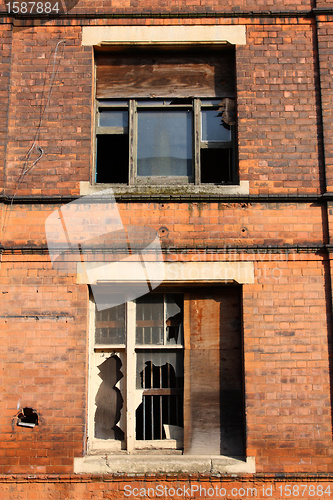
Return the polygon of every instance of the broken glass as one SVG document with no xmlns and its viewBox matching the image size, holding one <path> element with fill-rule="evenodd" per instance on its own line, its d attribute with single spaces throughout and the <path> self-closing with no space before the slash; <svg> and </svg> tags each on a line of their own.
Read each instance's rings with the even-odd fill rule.
<svg viewBox="0 0 333 500">
<path fill-rule="evenodd" d="M 202 141 L 218 141 L 227 142 L 231 141 L 231 129 L 226 125 L 224 125 L 221 119 L 221 115 L 218 110 L 206 109 L 202 109 L 201 113 L 202 123 Z"/>
<path fill-rule="evenodd" d="M 142 401 L 136 410 L 136 439 L 141 440 L 164 439 L 170 439 L 170 425 L 180 429 L 183 425 L 183 352 L 179 350 L 164 350 L 157 351 L 142 351 L 137 353 L 137 388 L 143 390 L 142 397 Z"/>
<path fill-rule="evenodd" d="M 99 376 L 102 380 L 95 398 L 96 409 L 95 416 L 95 437 L 101 439 L 107 439 L 124 440 L 124 433 L 117 424 L 120 422 L 121 412 L 123 405 L 123 399 L 120 390 L 115 386 L 124 375 L 121 371 L 122 363 L 120 359 L 117 355 L 113 354 L 98 366 L 99 371 Z"/>
<path fill-rule="evenodd" d="M 146 350 L 137 352 L 136 383 L 137 389 L 154 388 L 170 388 L 179 387 L 182 385 L 183 375 L 183 350 L 164 350 Z"/>
<path fill-rule="evenodd" d="M 180 294 L 166 294 L 166 344 L 174 344 L 183 345 L 183 296 Z"/>
</svg>

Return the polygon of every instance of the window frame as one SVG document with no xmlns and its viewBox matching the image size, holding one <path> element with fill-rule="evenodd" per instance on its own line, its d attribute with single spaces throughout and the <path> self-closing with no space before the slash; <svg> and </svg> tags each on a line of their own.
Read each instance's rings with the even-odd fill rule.
<svg viewBox="0 0 333 500">
<path fill-rule="evenodd" d="M 170 453 L 182 454 L 183 440 L 169 439 L 136 440 L 136 417 L 137 401 L 140 389 L 135 388 L 137 376 L 136 371 L 137 360 L 136 356 L 138 352 L 148 350 L 184 351 L 184 341 L 180 344 L 142 344 L 136 343 L 136 299 L 125 302 L 125 339 L 124 344 L 103 344 L 95 342 L 95 301 L 90 296 L 89 307 L 90 318 L 89 325 L 89 361 L 88 416 L 88 453 L 105 452 L 118 453 L 122 451 L 131 454 L 136 451 L 143 452 L 150 450 L 166 450 Z M 108 359 L 113 353 L 122 361 L 121 371 L 123 376 L 117 385 L 121 390 L 123 398 L 123 406 L 120 422 L 123 426 L 124 440 L 95 438 L 95 415 L 96 409 L 95 398 L 101 383 L 99 378 L 98 369 L 99 362 L 103 359 Z M 156 294 L 163 295 L 164 313 L 166 302 L 166 295 L 174 295 L 168 291 L 160 291 Z"/>
<path fill-rule="evenodd" d="M 152 105 L 140 104 L 141 101 L 149 102 L 149 98 L 115 98 L 95 99 L 95 114 L 96 132 L 93 177 L 95 186 L 110 185 L 119 187 L 156 186 L 165 186 L 171 184 L 175 186 L 227 186 L 239 184 L 236 168 L 237 148 L 237 125 L 230 125 L 231 141 L 211 141 L 202 139 L 202 132 L 201 109 L 218 109 L 220 101 L 225 97 L 192 97 L 192 104 L 184 104 L 162 105 L 161 101 L 170 101 L 170 97 L 164 99 L 160 98 L 151 99 Z M 137 176 L 137 169 L 138 113 L 138 109 L 188 109 L 193 113 L 192 144 L 192 176 Z M 128 134 L 128 183 L 113 183 L 97 182 L 97 135 L 121 135 Z M 228 149 L 232 157 L 229 162 L 228 181 L 220 182 L 201 182 L 201 150 L 210 148 L 221 149 Z M 113 127 L 99 126 L 100 110 L 112 110 L 128 110 L 128 127 Z M 119 105 L 119 101 L 127 101 L 129 105 Z M 205 102 L 214 100 L 216 104 Z M 235 98 L 231 95 L 230 100 Z M 113 100 L 115 104 L 110 104 Z"/>
</svg>

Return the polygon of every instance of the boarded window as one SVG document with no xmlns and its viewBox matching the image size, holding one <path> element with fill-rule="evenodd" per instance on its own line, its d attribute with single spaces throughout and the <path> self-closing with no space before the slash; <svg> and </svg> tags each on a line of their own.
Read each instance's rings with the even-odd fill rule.
<svg viewBox="0 0 333 500">
<path fill-rule="evenodd" d="M 177 184 L 237 184 L 235 151 L 236 147 L 235 110 L 235 55 L 233 49 L 227 48 L 209 52 L 198 49 L 194 51 L 166 51 L 110 52 L 100 49 L 96 54 L 96 94 L 97 102 L 95 182 L 127 185 L 172 183 Z"/>
<path fill-rule="evenodd" d="M 114 98 L 125 97 L 129 98 L 154 97 L 226 97 L 233 96 L 235 91 L 235 76 L 234 51 L 229 48 L 215 52 L 200 51 L 197 47 L 195 50 L 183 51 L 154 52 L 140 51 L 136 54 L 128 53 L 111 54 L 105 51 L 100 51 L 95 53 L 96 67 L 96 95 L 98 99 L 105 98 Z"/>
<path fill-rule="evenodd" d="M 185 297 L 185 358 L 184 362 L 185 382 L 185 394 L 184 415 L 185 421 L 184 452 L 196 455 L 218 454 L 240 456 L 244 454 L 244 426 L 242 357 L 241 338 L 240 289 L 229 287 L 214 291 L 204 290 L 189 293 Z"/>
</svg>

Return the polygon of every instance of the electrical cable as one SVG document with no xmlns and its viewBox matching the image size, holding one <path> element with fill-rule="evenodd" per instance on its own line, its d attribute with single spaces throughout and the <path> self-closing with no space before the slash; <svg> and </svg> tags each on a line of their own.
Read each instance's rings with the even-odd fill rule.
<svg viewBox="0 0 333 500">
<path fill-rule="evenodd" d="M 64 51 L 64 47 L 56 68 L 56 62 L 58 49 L 61 43 L 65 44 L 67 40 L 60 40 L 57 44 L 55 49 L 53 61 L 53 65 L 49 88 L 47 100 L 44 106 L 45 107 L 41 106 L 40 118 L 38 124 L 34 141 L 32 145 L 26 154 L 23 158 L 24 164 L 22 168 L 22 171 L 17 182 L 16 189 L 13 198 L 16 196 L 17 192 L 19 186 L 26 174 L 32 170 L 44 154 L 43 150 L 37 143 L 39 136 L 43 120 L 44 115 L 49 105 L 53 88 L 54 82 L 59 69 L 60 63 Z M 32 153 L 36 147 L 40 154 L 38 158 L 34 161 L 32 165 L 28 166 L 29 161 Z M 45 88 L 46 76 L 44 82 L 44 86 Z"/>
<path fill-rule="evenodd" d="M 8 210 L 9 213 L 18 190 L 20 185 L 24 178 L 36 165 L 44 155 L 44 151 L 42 147 L 37 144 L 39 137 L 44 117 L 49 105 L 54 84 L 64 52 L 64 47 L 66 43 L 66 39 L 61 39 L 57 44 L 54 50 L 52 70 L 47 98 L 45 105 L 41 104 L 39 120 L 32 145 L 22 159 L 23 163 L 22 170 L 18 178 L 14 187 L 14 192 Z M 40 155 L 34 160 L 32 164 L 29 164 L 32 155 L 35 150 Z M 5 214 L 2 230 L 2 239 L 4 238 L 4 234 L 7 221 L 7 218 Z M 59 46 L 63 43 L 63 48 L 57 62 L 57 57 Z M 47 77 L 47 72 L 44 81 L 42 94 L 44 96 Z M 52 53 L 51 55 L 49 61 L 52 59 Z M 48 62 L 47 67 L 50 66 Z"/>
</svg>

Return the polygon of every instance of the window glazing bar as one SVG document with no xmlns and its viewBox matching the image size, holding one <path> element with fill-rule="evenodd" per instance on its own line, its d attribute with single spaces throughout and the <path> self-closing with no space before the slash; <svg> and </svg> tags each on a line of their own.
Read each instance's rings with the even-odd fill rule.
<svg viewBox="0 0 333 500">
<path fill-rule="evenodd" d="M 126 365 L 126 448 L 129 454 L 134 450 L 135 440 L 135 397 L 136 367 L 135 342 L 135 335 L 132 335 L 136 328 L 135 313 L 135 303 L 129 301 L 126 305 L 127 326 L 126 339 L 127 354 Z"/>
<path fill-rule="evenodd" d="M 135 100 L 131 99 L 129 102 L 129 163 L 129 185 L 133 185 L 135 184 L 137 168 L 137 106 Z"/>
<path fill-rule="evenodd" d="M 194 148 L 194 155 L 193 153 L 194 163 L 193 167 L 194 169 L 194 184 L 199 186 L 200 182 L 200 153 L 201 131 L 201 105 L 199 99 L 194 99 L 194 142 L 193 140 Z"/>
</svg>

